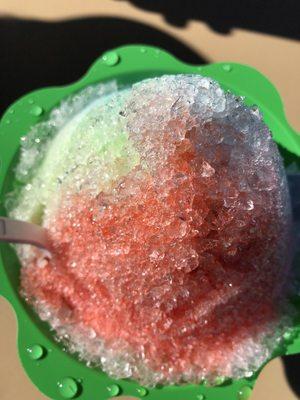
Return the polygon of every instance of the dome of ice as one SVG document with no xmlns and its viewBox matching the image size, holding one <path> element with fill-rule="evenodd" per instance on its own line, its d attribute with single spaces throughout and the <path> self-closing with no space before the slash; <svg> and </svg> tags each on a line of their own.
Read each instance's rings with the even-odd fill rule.
<svg viewBox="0 0 300 400">
<path fill-rule="evenodd" d="M 16 172 L 17 178 L 25 184 L 10 207 L 10 216 L 39 223 L 48 228 L 53 245 L 52 256 L 30 246 L 18 246 L 18 252 L 22 263 L 21 278 L 21 291 L 43 320 L 48 321 L 59 339 L 89 365 L 98 366 L 115 378 L 131 377 L 146 385 L 161 383 L 199 382 L 204 378 L 213 383 L 215 378 L 222 376 L 235 378 L 249 376 L 269 358 L 280 341 L 289 319 L 283 316 L 284 303 L 290 260 L 288 248 L 290 224 L 290 206 L 285 176 L 280 156 L 258 109 L 245 106 L 242 99 L 222 90 L 216 81 L 196 75 L 177 75 L 148 79 L 121 90 L 113 83 L 91 87 L 69 99 L 52 112 L 47 121 L 37 125 L 22 139 L 21 156 Z"/>
</svg>

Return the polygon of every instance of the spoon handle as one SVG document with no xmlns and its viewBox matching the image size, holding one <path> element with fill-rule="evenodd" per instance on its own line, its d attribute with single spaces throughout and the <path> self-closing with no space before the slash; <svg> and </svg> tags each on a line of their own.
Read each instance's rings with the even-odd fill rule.
<svg viewBox="0 0 300 400">
<path fill-rule="evenodd" d="M 9 218 L 4 217 L 0 217 L 0 242 L 2 241 L 14 243 L 18 243 L 29 244 L 45 249 L 50 250 L 50 244 L 47 233 L 46 229 L 34 224 L 18 220 L 14 220 Z"/>
</svg>

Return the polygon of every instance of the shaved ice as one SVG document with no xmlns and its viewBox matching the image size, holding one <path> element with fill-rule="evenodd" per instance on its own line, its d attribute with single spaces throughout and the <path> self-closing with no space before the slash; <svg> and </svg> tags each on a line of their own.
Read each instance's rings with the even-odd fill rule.
<svg viewBox="0 0 300 400">
<path fill-rule="evenodd" d="M 171 75 L 145 80 L 124 88 L 113 82 L 90 87 L 68 99 L 51 112 L 47 120 L 34 126 L 21 140 L 21 153 L 15 176 L 24 185 L 8 199 L 9 216 L 40 224 L 47 228 L 53 249 L 51 254 L 31 246 L 19 245 L 17 249 L 21 262 L 21 293 L 34 308 L 41 319 L 49 323 L 57 338 L 89 366 L 99 367 L 115 378 L 133 378 L 145 385 L 208 381 L 213 385 L 218 377 L 238 378 L 252 375 L 274 352 L 290 323 L 286 303 L 290 265 L 290 237 L 291 215 L 287 185 L 281 157 L 259 110 L 245 105 L 242 99 L 222 89 L 216 81 L 197 75 Z"/>
</svg>

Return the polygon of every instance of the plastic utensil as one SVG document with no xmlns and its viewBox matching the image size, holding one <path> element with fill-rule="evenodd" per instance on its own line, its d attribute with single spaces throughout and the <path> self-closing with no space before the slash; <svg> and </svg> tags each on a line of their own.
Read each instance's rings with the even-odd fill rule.
<svg viewBox="0 0 300 400">
<path fill-rule="evenodd" d="M 278 145 L 286 166 L 293 164 L 299 171 L 300 138 L 286 121 L 281 100 L 275 88 L 262 74 L 250 67 L 233 63 L 220 63 L 201 66 L 185 64 L 163 50 L 147 46 L 132 45 L 118 48 L 106 53 L 96 61 L 82 79 L 68 86 L 41 89 L 28 94 L 17 101 L 5 112 L 0 124 L 0 189 L 0 201 L 14 186 L 14 166 L 17 160 L 20 138 L 36 123 L 47 117 L 48 113 L 63 99 L 89 85 L 115 79 L 119 85 L 128 85 L 146 78 L 167 74 L 190 73 L 208 76 L 218 81 L 223 88 L 243 97 L 246 104 L 258 106 Z M 18 294 L 19 263 L 12 247 L 2 243 L 0 247 L 0 292 L 13 306 L 17 314 L 19 326 L 18 342 L 19 354 L 23 365 L 32 382 L 47 396 L 55 400 L 72 397 L 81 400 L 106 399 L 112 396 L 111 388 L 118 388 L 118 394 L 138 398 L 142 397 L 141 385 L 131 380 L 114 380 L 98 369 L 89 368 L 75 357 L 65 352 L 63 346 L 55 341 L 47 325 L 38 319 L 32 309 L 25 304 Z M 145 397 L 150 400 L 180 400 L 185 399 L 194 400 L 232 400 L 248 398 L 260 371 L 250 377 L 232 381 L 220 380 L 220 386 L 208 387 L 203 383 L 178 386 L 167 386 L 147 389 Z M 292 330 L 286 334 L 286 342 L 279 347 L 272 357 L 300 352 L 300 319 Z M 43 357 L 35 360 L 31 358 L 29 350 L 35 346 L 41 346 L 44 350 Z M 0 213 L 5 215 L 5 209 L 1 200 Z M 300 299 L 296 298 L 295 303 L 300 311 Z M 44 112 L 31 112 L 38 107 Z"/>
<path fill-rule="evenodd" d="M 38 225 L 22 221 L 12 219 L 4 217 L 0 217 L 0 241 L 13 243 L 17 243 L 30 244 L 50 251 L 51 249 L 50 243 L 48 239 L 47 230 Z"/>
</svg>

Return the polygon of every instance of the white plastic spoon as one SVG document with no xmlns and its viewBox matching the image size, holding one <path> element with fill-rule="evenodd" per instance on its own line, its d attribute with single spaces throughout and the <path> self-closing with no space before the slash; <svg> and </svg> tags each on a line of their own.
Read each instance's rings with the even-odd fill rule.
<svg viewBox="0 0 300 400">
<path fill-rule="evenodd" d="M 0 241 L 15 243 L 29 244 L 51 251 L 50 241 L 49 241 L 46 229 L 38 225 L 18 220 L 14 220 L 9 218 L 4 217 L 0 217 Z"/>
</svg>

